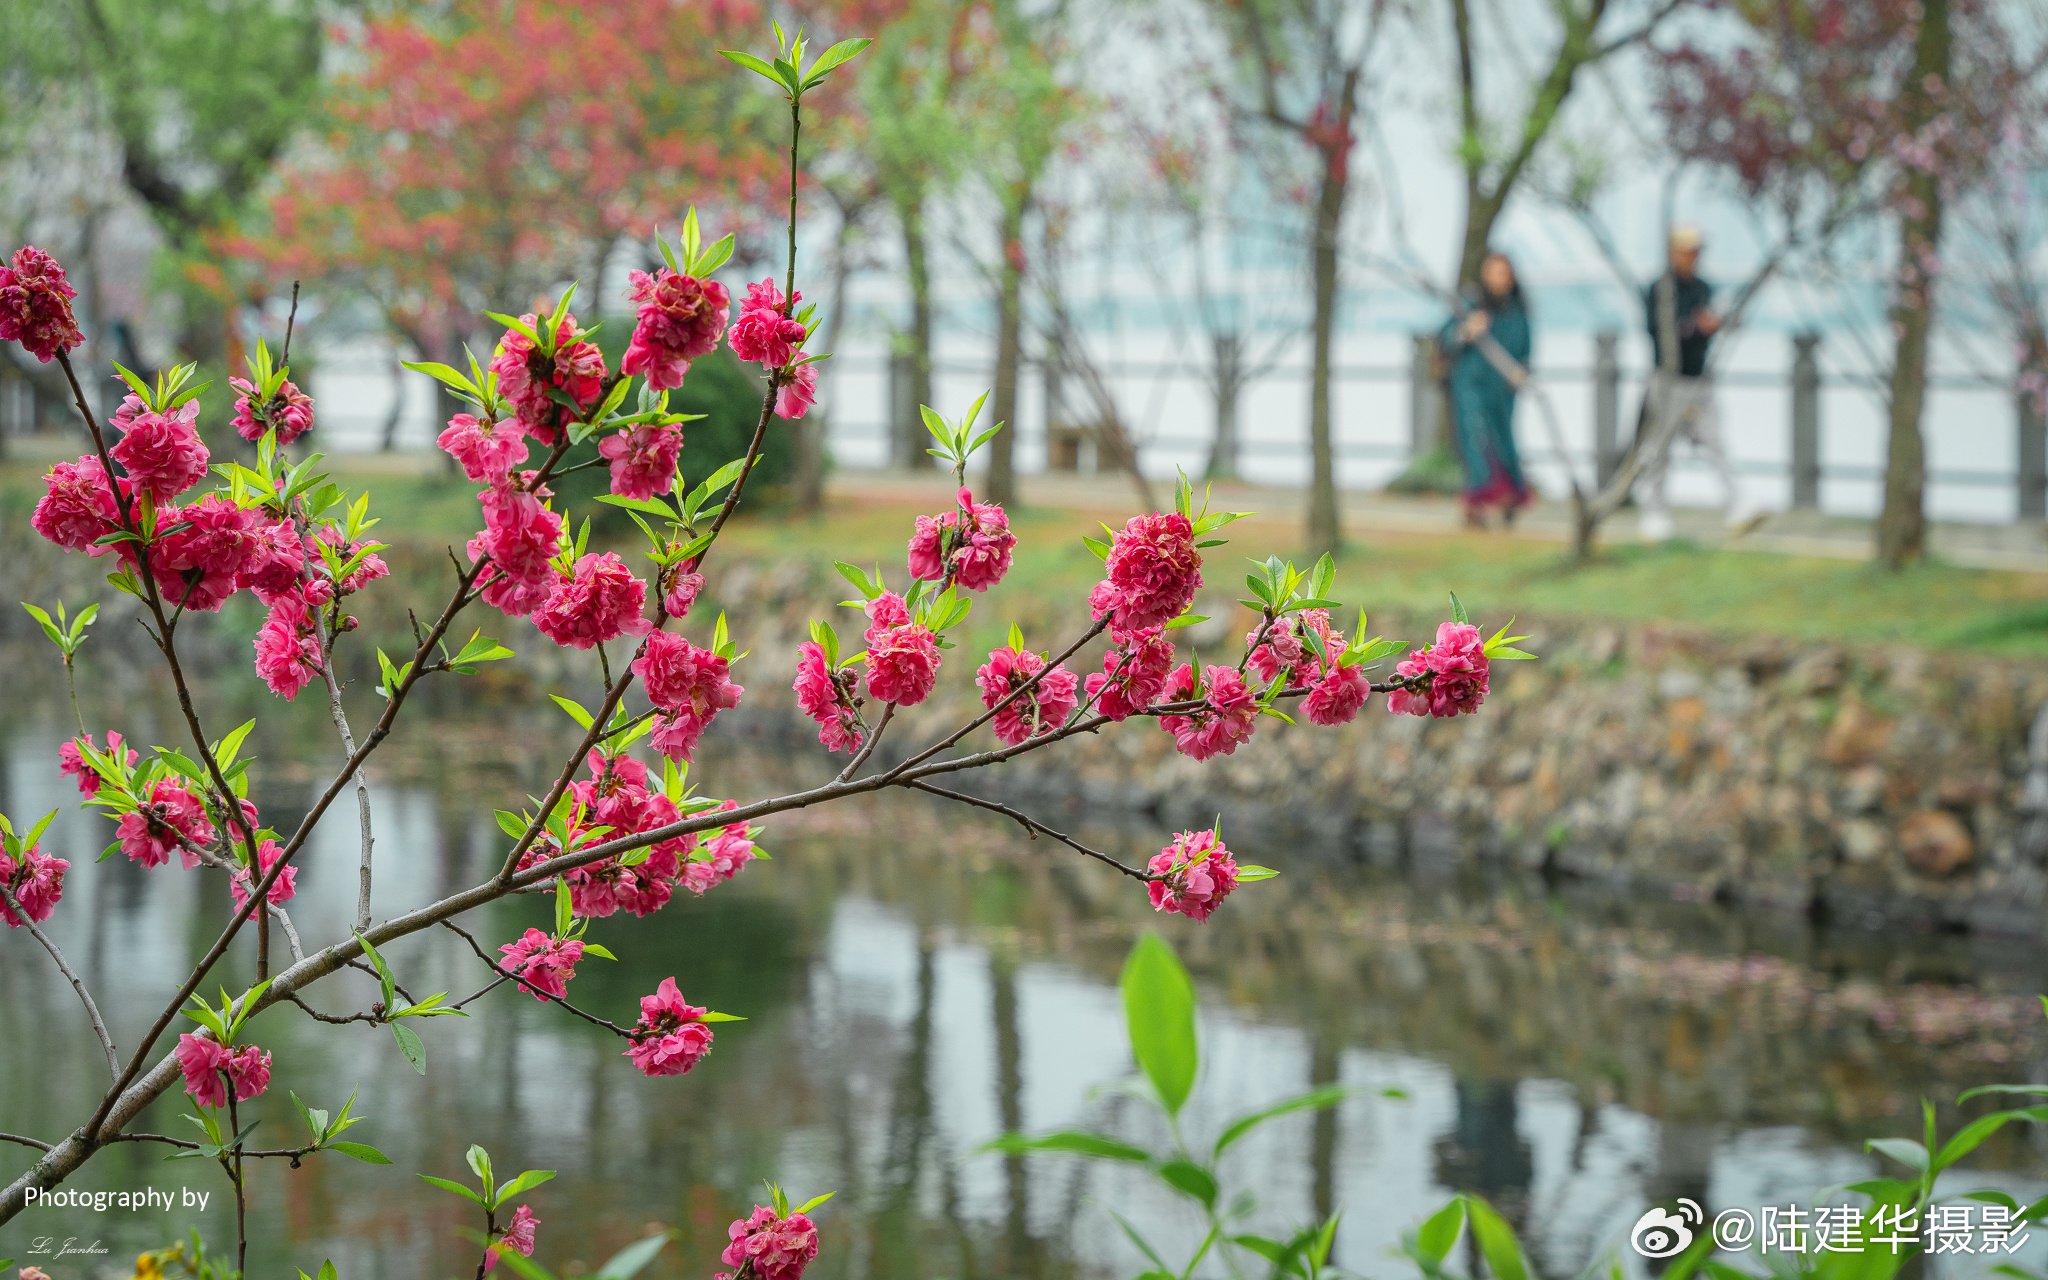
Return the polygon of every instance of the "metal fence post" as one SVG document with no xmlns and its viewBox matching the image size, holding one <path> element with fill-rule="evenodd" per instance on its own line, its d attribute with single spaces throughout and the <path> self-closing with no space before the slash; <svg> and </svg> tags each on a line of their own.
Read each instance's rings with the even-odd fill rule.
<svg viewBox="0 0 2048 1280">
<path fill-rule="evenodd" d="M 914 400 L 914 357 L 908 351 L 894 351 L 890 354 L 888 368 L 888 421 L 887 454 L 890 466 L 916 468 L 920 461 L 920 455 L 913 446 L 922 431 L 921 418 Z"/>
<path fill-rule="evenodd" d="M 1819 507 L 1821 471 L 1820 373 L 1817 355 L 1819 334 L 1803 333 L 1793 337 L 1794 356 L 1791 380 L 1791 504 L 1794 509 L 1814 510 Z"/>
<path fill-rule="evenodd" d="M 1434 333 L 1414 334 L 1410 374 L 1410 412 L 1411 458 L 1420 457 L 1433 451 L 1439 444 L 1444 413 L 1442 387 L 1437 375 L 1437 343 Z"/>
<path fill-rule="evenodd" d="M 2017 495 L 2018 517 L 2023 520 L 2041 520 L 2048 517 L 2048 411 L 2038 390 L 2029 387 L 2024 367 L 2015 400 L 2017 439 Z"/>
<path fill-rule="evenodd" d="M 1605 489 L 1619 465 L 1620 368 L 1618 358 L 1619 335 L 1610 330 L 1595 334 L 1594 394 L 1593 399 L 1593 435 L 1596 475 L 1595 488 Z"/>
</svg>

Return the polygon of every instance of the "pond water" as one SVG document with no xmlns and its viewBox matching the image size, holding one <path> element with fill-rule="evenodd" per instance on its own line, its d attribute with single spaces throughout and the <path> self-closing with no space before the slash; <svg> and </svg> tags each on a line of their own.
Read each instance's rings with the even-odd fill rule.
<svg viewBox="0 0 2048 1280">
<path fill-rule="evenodd" d="M 813 1278 L 1130 1276 L 1144 1267 L 1110 1210 L 1187 1256 L 1195 1219 L 1128 1169 L 981 1152 L 1001 1131 L 1101 1124 L 1147 1143 L 1165 1140 L 1131 1095 L 1116 976 L 1133 938 L 1154 929 L 1180 948 L 1200 987 L 1204 1069 L 1184 1127 L 1199 1142 L 1240 1112 L 1330 1080 L 1357 1087 L 1338 1109 L 1276 1122 L 1234 1150 L 1227 1182 L 1257 1195 L 1257 1221 L 1278 1228 L 1343 1207 L 1337 1259 L 1355 1273 L 1412 1276 L 1389 1250 L 1455 1188 L 1482 1191 L 1520 1228 L 1543 1274 L 1564 1277 L 1609 1254 L 1651 1202 L 1687 1195 L 1714 1210 L 1800 1202 L 1878 1168 L 1862 1139 L 1917 1131 L 1919 1100 L 2001 1080 L 2048 1078 L 2042 949 L 2028 942 L 1835 930 L 1702 904 L 1631 900 L 1534 882 L 1475 883 L 1441 871 L 1435 855 L 1375 871 L 1322 859 L 1288 831 L 1232 831 L 1240 858 L 1284 867 L 1282 878 L 1246 889 L 1206 927 L 1153 915 L 1133 886 L 973 812 L 896 798 L 790 815 L 767 824 L 773 861 L 644 922 L 618 917 L 593 928 L 623 962 L 584 961 L 571 992 L 581 1005 L 629 1022 L 638 996 L 673 974 L 691 1001 L 742 1015 L 689 1077 L 643 1080 L 609 1034 L 501 988 L 466 1021 L 425 1025 L 429 1072 L 415 1075 L 385 1029 L 320 1027 L 284 1008 L 254 1024 L 278 1071 L 255 1142 L 284 1146 L 301 1132 L 285 1091 L 331 1110 L 356 1091 L 361 1137 L 396 1161 L 388 1170 L 329 1157 L 255 1173 L 252 1276 L 281 1277 L 331 1256 L 348 1280 L 467 1276 L 475 1262 L 462 1205 L 411 1175 L 462 1176 L 467 1144 L 486 1144 L 500 1169 L 549 1168 L 561 1176 L 532 1195 L 549 1264 L 593 1263 L 654 1227 L 679 1233 L 655 1276 L 708 1276 L 725 1226 L 775 1177 L 800 1197 L 835 1189 Z M 229 898 L 219 876 L 93 861 L 111 836 L 54 768 L 69 717 L 47 653 L 7 654 L 13 703 L 0 723 L 0 807 L 19 821 L 60 809 L 49 839 L 74 865 L 52 932 L 99 994 L 125 1049 L 224 920 Z M 502 854 L 491 810 L 540 785 L 570 726 L 523 696 L 478 715 L 446 702 L 393 741 L 376 774 L 379 916 L 480 879 Z M 77 1003 L 24 933 L 0 930 L 0 1130 L 54 1138 L 87 1115 L 103 1082 Z M 211 1192 L 205 1211 L 32 1209 L 0 1231 L 0 1256 L 23 1256 L 43 1237 L 109 1252 L 47 1265 L 55 1280 L 127 1274 L 133 1255 L 199 1226 L 214 1243 L 233 1235 L 219 1170 L 135 1144 L 95 1158 L 72 1187 Z M 255 741 L 266 820 L 293 824 L 334 756 L 317 705 L 269 717 Z M 356 831 L 345 805 L 305 854 L 293 914 L 310 947 L 345 930 L 354 899 Z M 792 740 L 728 738 L 706 753 L 705 788 L 748 797 L 818 778 L 827 768 Z M 391 947 L 390 959 L 414 994 L 475 991 L 487 977 L 458 938 L 439 932 Z M 121 724 L 139 741 L 177 740 L 142 676 L 136 689 L 85 691 L 88 722 Z M 2014 1129 L 1983 1147 L 1976 1180 L 2038 1195 L 2039 1139 Z M 494 906 L 471 924 L 494 945 L 548 914 L 533 900 Z M 366 1007 L 374 984 L 346 974 L 314 988 L 311 1002 L 331 1014 Z M 1100 841 L 1139 851 L 1157 831 L 1092 814 Z M 143 1127 L 185 1134 L 180 1095 L 154 1107 Z M 238 680 L 217 715 L 224 728 L 261 706 Z M 1945 1258 L 1935 1270 L 1960 1275 L 1984 1264 Z M 0 1145 L 9 1177 L 28 1153 Z"/>
</svg>

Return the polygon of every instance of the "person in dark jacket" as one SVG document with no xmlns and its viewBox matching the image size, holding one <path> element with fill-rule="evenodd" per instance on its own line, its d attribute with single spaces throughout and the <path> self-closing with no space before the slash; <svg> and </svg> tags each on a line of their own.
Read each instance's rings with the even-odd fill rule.
<svg viewBox="0 0 2048 1280">
<path fill-rule="evenodd" d="M 1481 264 L 1479 288 L 1466 296 L 1462 313 L 1454 316 L 1440 335 L 1440 348 L 1449 364 L 1448 382 L 1453 429 L 1466 474 L 1464 505 L 1467 522 L 1483 527 L 1488 512 L 1497 506 L 1509 523 L 1530 498 L 1513 429 L 1516 394 L 1525 379 L 1533 341 L 1527 310 L 1513 264 L 1504 254 L 1489 253 Z M 1504 372 L 1482 347 L 1482 337 L 1489 337 L 1513 364 Z"/>
<path fill-rule="evenodd" d="M 1708 362 L 1711 345 L 1723 322 L 1713 305 L 1713 290 L 1696 272 L 1704 241 L 1696 230 L 1680 227 L 1669 236 L 1669 270 L 1646 290 L 1644 306 L 1654 361 L 1636 446 L 1645 451 L 1640 474 L 1643 494 L 1640 528 L 1644 537 L 1655 542 L 1670 538 L 1675 530 L 1665 497 L 1671 451 L 1680 438 L 1691 441 L 1714 471 L 1724 491 L 1729 526 L 1746 527 L 1756 520 L 1741 491 L 1723 443 Z"/>
</svg>

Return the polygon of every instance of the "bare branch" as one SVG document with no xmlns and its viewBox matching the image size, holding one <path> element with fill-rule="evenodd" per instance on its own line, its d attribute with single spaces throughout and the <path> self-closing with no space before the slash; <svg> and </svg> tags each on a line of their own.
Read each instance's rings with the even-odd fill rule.
<svg viewBox="0 0 2048 1280">
<path fill-rule="evenodd" d="M 118 1079 L 120 1070 L 119 1056 L 96 1003 L 82 981 L 70 966 L 57 946 L 29 915 L 9 886 L 0 880 L 0 898 L 14 918 L 20 921 L 50 956 L 57 969 L 70 984 L 85 1008 L 94 1031 L 106 1055 L 111 1077 Z"/>
</svg>

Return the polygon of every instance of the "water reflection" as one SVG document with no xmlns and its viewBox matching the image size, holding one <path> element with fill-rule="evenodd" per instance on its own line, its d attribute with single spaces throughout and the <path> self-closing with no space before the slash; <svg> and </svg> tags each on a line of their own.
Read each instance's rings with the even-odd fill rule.
<svg viewBox="0 0 2048 1280">
<path fill-rule="evenodd" d="M 370 1122 L 356 1132 L 398 1162 L 382 1171 L 327 1158 L 256 1178 L 259 1220 L 276 1226 L 252 1251 L 252 1275 L 276 1276 L 331 1255 L 351 1280 L 466 1274 L 457 1202 L 422 1190 L 411 1172 L 458 1173 L 466 1144 L 482 1140 L 503 1166 L 556 1168 L 563 1175 L 537 1195 L 545 1257 L 593 1262 L 657 1223 L 683 1232 L 672 1275 L 704 1274 L 728 1219 L 772 1176 L 804 1195 L 837 1187 L 816 1278 L 1128 1276 L 1141 1264 L 1105 1209 L 1111 1205 L 1160 1238 L 1191 1240 L 1192 1216 L 1131 1171 L 978 1153 L 995 1133 L 1089 1121 L 1157 1142 L 1144 1109 L 1105 1085 L 1128 1071 L 1114 977 L 1136 930 L 1163 927 L 1201 980 L 1207 1060 L 1188 1128 L 1210 1135 L 1233 1114 L 1331 1079 L 1359 1087 L 1343 1107 L 1276 1123 L 1239 1146 L 1235 1172 L 1275 1231 L 1344 1206 L 1340 1260 L 1356 1270 L 1395 1275 L 1386 1252 L 1454 1187 L 1483 1191 L 1521 1227 L 1546 1274 L 1570 1274 L 1618 1239 L 1650 1200 L 1686 1194 L 1710 1206 L 1778 1203 L 1869 1172 L 1861 1137 L 1913 1129 L 1917 1100 L 1996 1080 L 2048 1076 L 2037 1006 L 2041 953 L 2006 942 L 1817 932 L 1796 921 L 1432 876 L 1430 867 L 1323 866 L 1284 832 L 1239 832 L 1243 855 L 1290 872 L 1239 897 L 1206 928 L 1161 926 L 1127 887 L 962 812 L 895 800 L 789 816 L 770 825 L 771 862 L 647 922 L 601 922 L 625 963 L 585 962 L 574 987 L 580 1003 L 618 1016 L 669 973 L 693 1000 L 746 1015 L 688 1079 L 643 1081 L 606 1034 L 501 991 L 467 1024 L 426 1026 L 430 1073 L 417 1077 L 381 1028 L 320 1029 L 280 1011 L 258 1024 L 284 1085 L 329 1108 L 357 1089 Z M 159 990 L 209 942 L 229 903 L 219 880 L 95 859 L 109 833 L 79 813 L 53 764 L 61 711 L 35 695 L 6 727 L 0 806 L 15 815 L 63 809 L 50 838 L 75 864 L 53 931 L 100 993 L 123 1044 L 147 1023 Z M 471 722 L 449 709 L 429 730 L 396 740 L 378 784 L 379 914 L 476 880 L 502 855 L 489 807 L 512 802 L 564 748 L 561 722 L 526 708 Z M 89 1109 L 98 1083 L 78 1010 L 24 936 L 0 936 L 0 1129 L 50 1136 Z M 151 1215 L 35 1210 L 0 1232 L 0 1253 L 21 1253 L 35 1235 L 95 1237 L 120 1257 L 200 1224 L 216 1239 L 229 1227 L 216 1171 L 126 1146 L 94 1162 L 76 1186 L 207 1189 L 212 1208 Z M 310 943 L 348 927 L 357 837 L 344 811 L 307 853 L 293 914 Z M 262 729 L 266 816 L 287 824 L 304 808 L 328 749 L 313 707 Z M 704 782 L 746 795 L 811 777 L 806 756 L 773 742 L 729 741 Z M 399 943 L 390 957 L 415 993 L 481 986 L 475 959 L 451 936 Z M 2041 1153 L 2017 1130 L 1983 1149 L 1985 1177 L 2028 1191 Z M 499 941 L 543 915 L 532 902 L 493 907 L 476 925 Z M 264 1143 L 284 1142 L 298 1126 L 282 1087 L 258 1107 Z M 331 1013 L 366 1004 L 371 985 L 351 974 L 312 994 Z M 185 1128 L 171 1104 L 144 1121 L 159 1132 Z M 1099 834 L 1140 843 L 1151 826 Z"/>
</svg>

